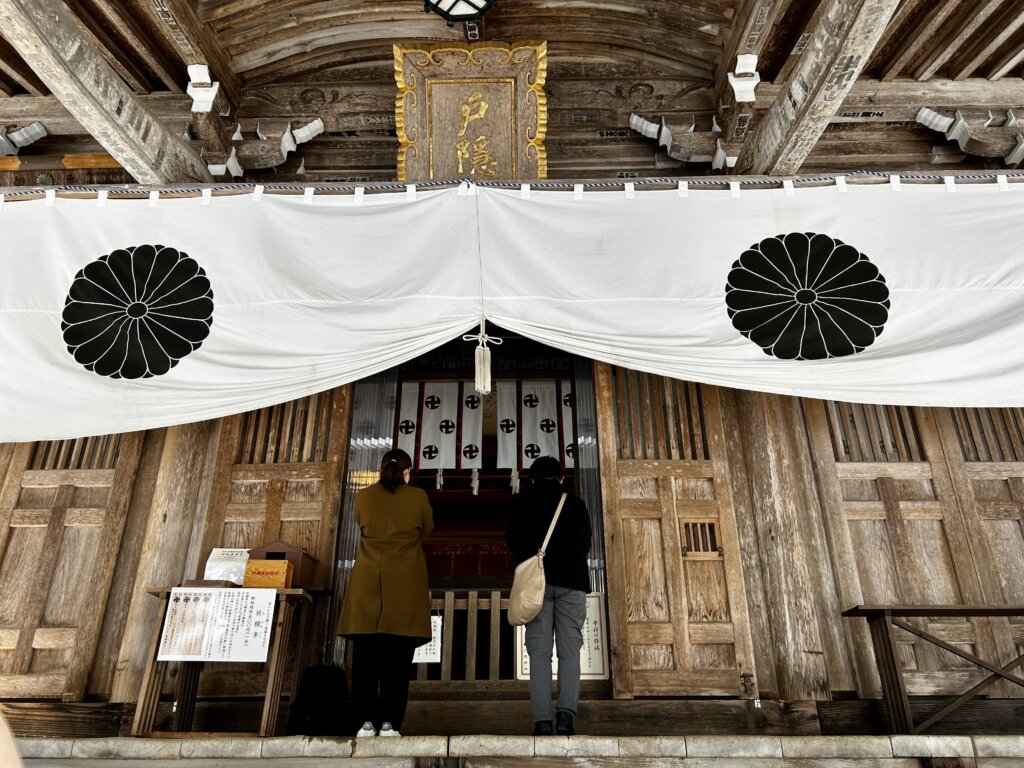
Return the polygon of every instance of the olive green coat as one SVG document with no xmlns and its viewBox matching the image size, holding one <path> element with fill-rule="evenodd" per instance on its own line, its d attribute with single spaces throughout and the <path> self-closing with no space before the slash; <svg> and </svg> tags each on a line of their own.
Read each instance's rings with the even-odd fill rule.
<svg viewBox="0 0 1024 768">
<path fill-rule="evenodd" d="M 355 503 L 355 517 L 361 533 L 357 555 L 336 631 L 345 636 L 382 633 L 420 638 L 425 643 L 431 638 L 430 609 L 427 570 L 421 541 L 433 530 L 433 516 L 427 495 L 423 490 L 402 484 L 392 494 L 377 483 L 358 492 Z"/>
</svg>

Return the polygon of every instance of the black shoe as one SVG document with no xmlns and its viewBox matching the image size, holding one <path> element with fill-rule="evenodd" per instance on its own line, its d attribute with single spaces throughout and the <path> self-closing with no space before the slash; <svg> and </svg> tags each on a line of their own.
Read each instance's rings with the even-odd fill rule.
<svg viewBox="0 0 1024 768">
<path fill-rule="evenodd" d="M 575 736 L 575 731 L 573 725 L 574 714 L 567 710 L 558 710 L 556 714 L 557 718 L 556 727 L 556 731 L 557 735 L 568 736 Z"/>
<path fill-rule="evenodd" d="M 542 721 L 536 721 L 533 733 L 534 736 L 549 736 L 553 735 L 552 720 L 544 720 Z"/>
</svg>

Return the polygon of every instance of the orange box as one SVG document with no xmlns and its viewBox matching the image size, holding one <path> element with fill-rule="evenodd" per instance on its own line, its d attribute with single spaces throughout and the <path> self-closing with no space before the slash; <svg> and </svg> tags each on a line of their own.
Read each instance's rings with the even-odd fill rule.
<svg viewBox="0 0 1024 768">
<path fill-rule="evenodd" d="M 293 576 L 293 566 L 291 562 L 286 560 L 249 559 L 246 564 L 243 586 L 255 588 L 272 588 L 287 589 L 291 587 Z"/>
</svg>

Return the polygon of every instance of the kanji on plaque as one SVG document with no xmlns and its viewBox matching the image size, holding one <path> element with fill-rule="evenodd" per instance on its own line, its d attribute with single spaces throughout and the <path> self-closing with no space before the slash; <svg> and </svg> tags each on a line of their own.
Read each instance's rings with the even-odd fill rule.
<svg viewBox="0 0 1024 768">
<path fill-rule="evenodd" d="M 157 658 L 162 661 L 219 661 L 266 662 L 277 594 L 275 589 L 209 588 L 173 588 L 170 595 Z"/>
</svg>

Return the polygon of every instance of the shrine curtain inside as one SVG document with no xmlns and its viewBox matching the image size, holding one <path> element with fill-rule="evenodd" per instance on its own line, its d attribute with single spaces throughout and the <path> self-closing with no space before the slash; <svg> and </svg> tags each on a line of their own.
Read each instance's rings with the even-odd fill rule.
<svg viewBox="0 0 1024 768">
<path fill-rule="evenodd" d="M 0 209 L 0 379 L 3 401 L 0 441 L 23 441 L 122 432 L 218 417 L 278 403 L 353 381 L 404 362 L 475 328 L 481 319 L 578 355 L 671 377 L 738 388 L 855 402 L 955 406 L 1024 406 L 1024 184 L 911 185 L 907 183 L 753 191 L 548 191 L 470 187 L 362 195 L 227 195 L 208 198 L 7 200 Z"/>
</svg>

